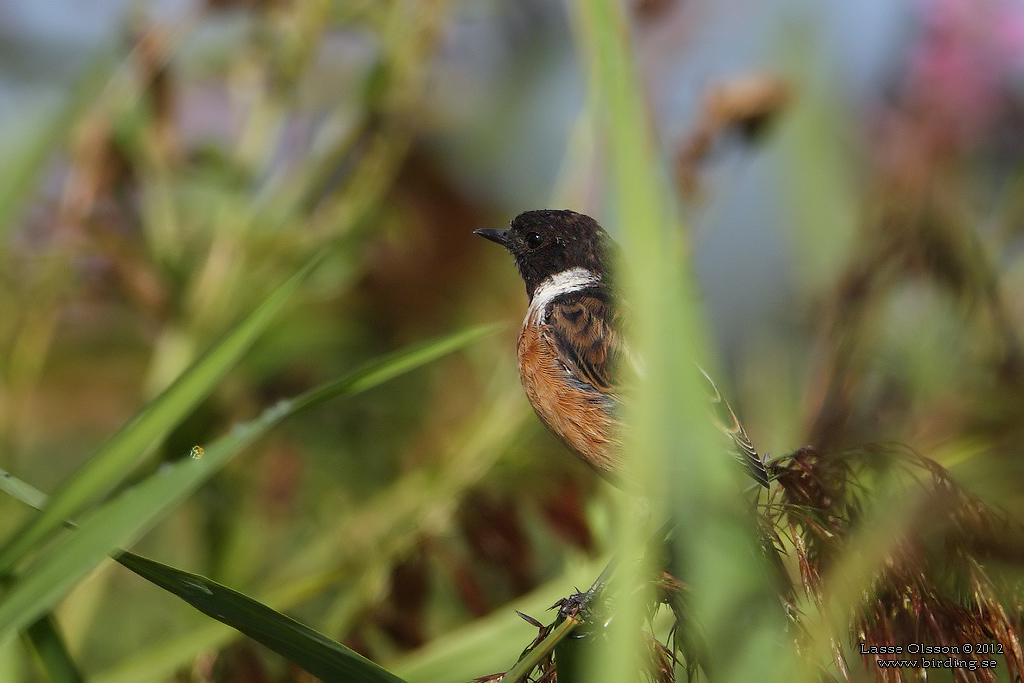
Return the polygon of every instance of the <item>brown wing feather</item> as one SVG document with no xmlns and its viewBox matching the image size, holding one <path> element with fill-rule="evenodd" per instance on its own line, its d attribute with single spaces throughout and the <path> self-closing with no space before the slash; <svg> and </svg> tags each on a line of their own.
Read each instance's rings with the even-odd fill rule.
<svg viewBox="0 0 1024 683">
<path fill-rule="evenodd" d="M 546 318 L 545 332 L 549 335 L 569 373 L 576 379 L 589 385 L 603 394 L 615 395 L 620 387 L 619 373 L 625 354 L 618 312 L 610 298 L 600 293 L 583 292 L 566 295 L 552 302 Z"/>
<path fill-rule="evenodd" d="M 586 462 L 608 477 L 616 471 L 621 448 L 616 429 L 622 366 L 632 360 L 623 338 L 620 312 L 615 300 L 600 288 L 560 295 L 543 311 L 535 311 L 528 315 L 519 339 L 518 352 L 521 378 L 532 405 L 546 425 Z M 733 440 L 738 454 L 755 480 L 767 488 L 769 477 L 765 466 L 735 414 L 706 373 L 698 368 L 708 382 L 709 398 L 717 413 L 718 426 Z"/>
</svg>

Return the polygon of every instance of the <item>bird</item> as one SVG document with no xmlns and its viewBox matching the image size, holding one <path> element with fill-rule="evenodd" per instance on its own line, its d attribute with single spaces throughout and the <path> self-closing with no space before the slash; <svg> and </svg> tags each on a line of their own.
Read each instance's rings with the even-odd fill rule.
<svg viewBox="0 0 1024 683">
<path fill-rule="evenodd" d="M 618 482 L 623 454 L 620 425 L 624 383 L 629 369 L 641 365 L 629 350 L 624 331 L 626 309 L 615 282 L 613 270 L 621 248 L 592 217 L 572 210 L 530 210 L 516 216 L 506 229 L 482 228 L 473 233 L 502 246 L 510 253 L 525 284 L 529 305 L 516 343 L 519 375 L 530 404 L 541 421 L 573 454 L 614 484 Z M 737 454 L 757 483 L 768 488 L 769 472 L 733 412 L 705 371 L 698 368 L 709 384 L 709 400 L 716 409 L 718 425 L 733 440 Z"/>
</svg>

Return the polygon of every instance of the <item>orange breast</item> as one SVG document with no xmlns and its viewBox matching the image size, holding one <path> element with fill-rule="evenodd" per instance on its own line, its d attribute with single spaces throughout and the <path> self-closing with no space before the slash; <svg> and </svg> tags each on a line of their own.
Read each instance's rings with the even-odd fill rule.
<svg viewBox="0 0 1024 683">
<path fill-rule="evenodd" d="M 542 328 L 534 321 L 532 309 L 520 334 L 518 342 L 518 361 L 520 377 L 529 400 L 536 413 L 549 429 L 575 454 L 599 472 L 614 472 L 621 454 L 621 444 L 617 436 L 615 423 L 599 393 L 574 386 L 569 380 L 569 372 L 558 360 L 552 343 L 542 332 Z"/>
</svg>

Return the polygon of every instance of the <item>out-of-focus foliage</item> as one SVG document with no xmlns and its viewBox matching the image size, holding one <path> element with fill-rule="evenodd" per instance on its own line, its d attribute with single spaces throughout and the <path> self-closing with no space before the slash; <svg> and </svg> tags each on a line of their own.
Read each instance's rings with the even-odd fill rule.
<svg viewBox="0 0 1024 683">
<path fill-rule="evenodd" d="M 120 47 L 104 52 L 53 124 L 40 128 L 41 143 L 8 164 L 11 208 L 5 214 L 0 441 L 4 468 L 45 490 L 58 490 L 117 427 L 172 381 L 318 250 L 328 254 L 236 369 L 183 420 L 163 415 L 166 434 L 134 481 L 177 463 L 264 408 L 401 345 L 496 315 L 485 310 L 500 292 L 515 306 L 513 279 L 497 279 L 493 293 L 478 285 L 486 276 L 470 231 L 491 220 L 483 207 L 452 184 L 421 136 L 429 129 L 428 84 L 436 68 L 440 34 L 452 19 L 447 3 L 394 3 L 384 6 L 297 2 L 296 6 L 205 7 L 184 22 L 130 21 L 121 32 Z M 584 492 L 574 463 L 563 460 L 547 466 L 531 443 L 553 451 L 551 440 L 528 422 L 508 352 L 512 327 L 469 352 L 355 399 L 334 402 L 288 422 L 219 473 L 135 547 L 168 563 L 196 571 L 313 621 L 320 629 L 379 659 L 403 652 L 561 573 L 568 539 L 570 559 L 595 550 L 582 516 Z M 108 563 L 64 599 L 56 619 L 72 657 L 91 680 L 167 679 L 179 670 L 237 680 L 247 668 L 285 679 L 300 674 L 209 621 Z M 40 674 L 12 642 L 1 656 L 17 681 Z M 8 537 L 29 518 L 30 510 L 5 497 L 1 524 Z M 506 479 L 526 480 L 528 471 L 545 482 L 524 493 Z M 93 495 L 119 482 L 109 469 Z"/>
<path fill-rule="evenodd" d="M 952 615 L 954 602 L 990 610 L 932 626 L 931 634 L 1000 622 L 992 606 L 1019 606 L 1020 548 L 1006 542 L 1024 514 L 1021 432 L 1024 399 L 1021 138 L 1024 14 L 1010 1 L 925 0 L 902 7 L 901 32 L 871 84 L 856 87 L 836 68 L 827 15 L 768 2 L 733 16 L 730 2 L 636 2 L 623 9 L 633 40 L 580 18 L 603 3 L 505 2 L 211 2 L 169 19 L 145 12 L 127 16 L 50 116 L 25 117 L 0 166 L 0 467 L 47 492 L 59 492 L 101 444 L 321 250 L 328 254 L 235 367 L 182 420 L 169 418 L 139 468 L 98 481 L 90 495 L 122 493 L 285 399 L 410 343 L 487 320 L 514 323 L 490 340 L 354 398 L 342 398 L 291 419 L 233 459 L 131 549 L 260 599 L 415 681 L 458 681 L 509 669 L 537 632 L 508 603 L 546 624 L 545 607 L 596 577 L 602 555 L 640 530 L 614 517 L 624 506 L 546 434 L 530 414 L 514 374 L 514 327 L 524 307 L 523 289 L 507 259 L 470 232 L 531 208 L 568 206 L 597 216 L 632 254 L 659 254 L 632 291 L 674 280 L 671 263 L 695 264 L 714 326 L 681 343 L 647 339 L 663 352 L 718 342 L 719 382 L 758 449 L 789 459 L 764 512 L 779 524 L 783 582 L 807 593 L 779 595 L 756 557 L 734 560 L 749 544 L 730 508 L 701 497 L 728 490 L 698 478 L 676 487 L 685 458 L 669 462 L 652 508 L 687 515 L 680 547 L 706 550 L 658 588 L 666 603 L 690 584 L 709 586 L 694 606 L 710 668 L 720 676 L 749 674 L 751 657 L 766 657 L 766 676 L 862 676 L 857 639 L 903 638 L 922 614 Z M 108 561 L 83 581 L 21 641 L 0 642 L 0 679 L 35 681 L 76 666 L 91 681 L 304 681 L 306 674 Z M 783 629 L 787 612 L 801 611 L 814 636 L 851 629 L 844 640 L 808 637 L 798 664 Z M 601 92 L 630 63 L 608 50 L 631 43 L 644 95 Z M 35 514 L 12 497 L 1 496 L 0 537 L 5 542 Z M 761 55 L 722 39 L 736 55 L 716 59 L 708 43 L 757 24 Z M 651 123 L 650 166 L 631 176 L 631 140 L 643 140 Z M 644 449 L 672 451 L 661 439 L 680 430 L 653 419 Z M 658 183 L 679 191 L 652 214 L 642 195 Z M 22 572 L 53 548 L 39 544 L 9 557 Z M 649 400 L 686 398 L 668 373 Z M 922 464 L 916 453 L 940 464 L 903 480 L 896 473 Z M 950 496 L 906 497 L 919 481 Z M 665 636 L 666 609 L 652 619 L 656 636 Z M 673 665 L 652 641 L 664 678 Z"/>
</svg>

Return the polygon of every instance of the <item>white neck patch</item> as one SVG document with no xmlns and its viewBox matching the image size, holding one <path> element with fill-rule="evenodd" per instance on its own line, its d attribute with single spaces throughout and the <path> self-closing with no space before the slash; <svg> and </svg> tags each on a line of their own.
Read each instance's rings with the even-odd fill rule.
<svg viewBox="0 0 1024 683">
<path fill-rule="evenodd" d="M 573 268 L 555 274 L 547 278 L 535 289 L 528 313 L 527 318 L 545 311 L 553 299 L 561 295 L 581 290 L 600 282 L 600 277 L 590 270 L 583 268 Z"/>
</svg>

